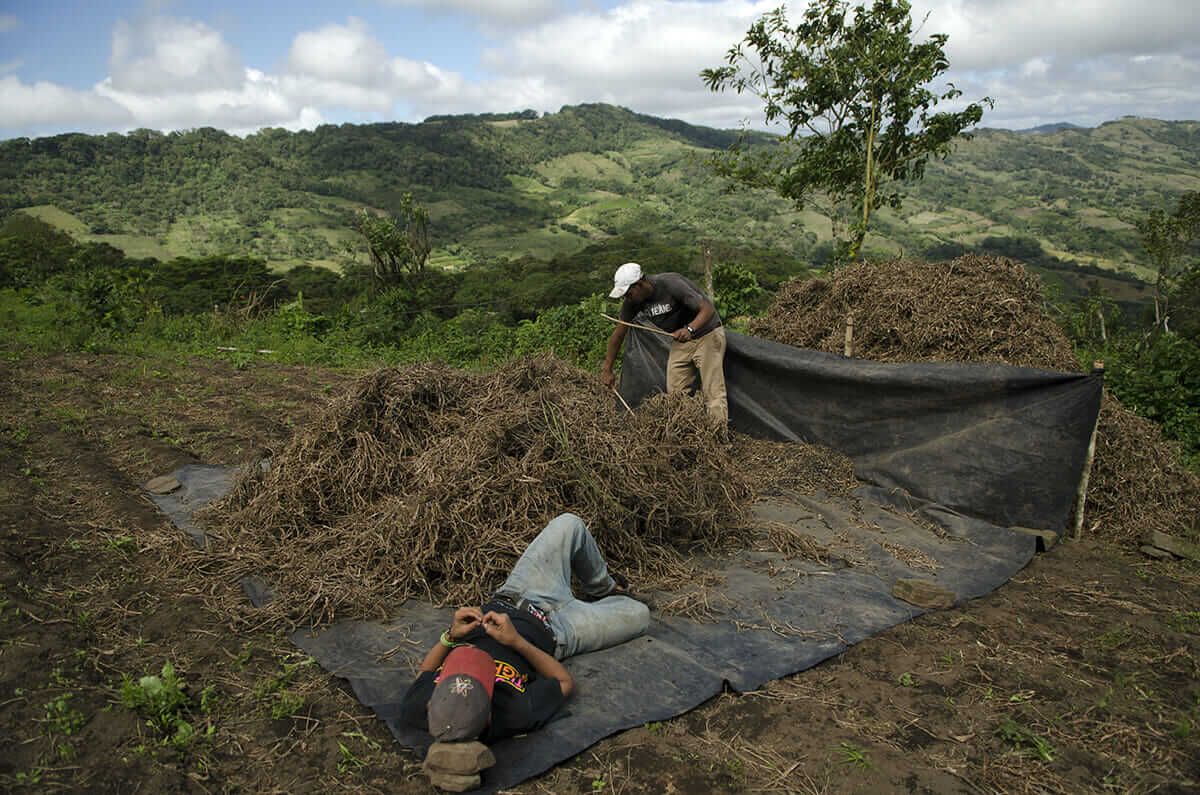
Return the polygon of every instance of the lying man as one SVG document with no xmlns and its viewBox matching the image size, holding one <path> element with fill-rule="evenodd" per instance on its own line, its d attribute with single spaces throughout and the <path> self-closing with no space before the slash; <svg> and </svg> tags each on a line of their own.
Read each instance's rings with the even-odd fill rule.
<svg viewBox="0 0 1200 795">
<path fill-rule="evenodd" d="M 435 741 L 425 765 L 434 783 L 447 788 L 450 781 L 470 789 L 470 777 L 494 762 L 494 756 L 476 743 L 469 748 L 451 745 L 479 740 L 487 744 L 544 726 L 570 696 L 576 682 L 560 661 L 571 656 L 616 645 L 644 633 L 650 619 L 646 605 L 626 595 L 628 589 L 623 577 L 611 575 L 592 535 L 580 517 L 567 513 L 554 518 L 529 545 L 500 589 L 484 605 L 460 607 L 455 613 L 450 627 L 424 657 L 419 674 L 406 693 L 401 706 L 401 719 L 413 728 L 427 729 Z M 572 573 L 580 581 L 584 595 L 595 601 L 578 600 L 571 591 Z"/>
</svg>

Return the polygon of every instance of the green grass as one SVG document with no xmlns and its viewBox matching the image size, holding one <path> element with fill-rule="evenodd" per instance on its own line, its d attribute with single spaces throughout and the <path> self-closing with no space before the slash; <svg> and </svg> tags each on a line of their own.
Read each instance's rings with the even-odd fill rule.
<svg viewBox="0 0 1200 795">
<path fill-rule="evenodd" d="M 76 237 L 87 235 L 90 231 L 89 227 L 75 216 L 52 205 L 38 205 L 19 209 L 20 211 L 54 226 Z"/>
<path fill-rule="evenodd" d="M 558 185 L 563 180 L 570 177 L 589 180 L 599 179 L 616 180 L 625 183 L 632 183 L 632 174 L 628 169 L 603 156 L 589 153 L 573 153 L 543 162 L 535 166 L 535 170 L 545 178 L 551 185 Z"/>
<path fill-rule="evenodd" d="M 554 188 L 534 179 L 524 176 L 513 174 L 506 175 L 506 176 L 513 188 L 523 193 L 541 195 L 553 193 Z"/>
<path fill-rule="evenodd" d="M 548 259 L 559 254 L 572 254 L 584 248 L 592 241 L 566 231 L 552 233 L 548 227 L 511 235 L 506 238 L 498 239 L 488 235 L 481 235 L 478 239 L 472 238 L 469 242 L 473 249 L 488 255 L 508 257 L 531 256 L 543 259 Z"/>
</svg>

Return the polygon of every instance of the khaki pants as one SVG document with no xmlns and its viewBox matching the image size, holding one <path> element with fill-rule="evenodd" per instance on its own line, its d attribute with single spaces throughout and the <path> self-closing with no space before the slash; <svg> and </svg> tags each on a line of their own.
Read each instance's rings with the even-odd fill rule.
<svg viewBox="0 0 1200 795">
<path fill-rule="evenodd" d="M 728 420 L 728 406 L 723 368 L 726 340 L 724 327 L 718 327 L 699 339 L 686 342 L 672 342 L 670 349 L 666 371 L 667 391 L 671 393 L 689 388 L 697 372 L 701 380 L 701 389 L 709 416 L 716 422 L 725 425 Z"/>
</svg>

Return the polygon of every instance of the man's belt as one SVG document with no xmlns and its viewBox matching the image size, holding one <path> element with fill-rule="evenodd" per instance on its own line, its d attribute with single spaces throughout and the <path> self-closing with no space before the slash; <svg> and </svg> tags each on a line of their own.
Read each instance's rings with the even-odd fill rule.
<svg viewBox="0 0 1200 795">
<path fill-rule="evenodd" d="M 491 596 L 488 601 L 498 603 L 517 612 L 525 612 L 526 605 L 535 604 L 528 600 L 517 595 L 508 593 L 498 592 Z"/>
</svg>

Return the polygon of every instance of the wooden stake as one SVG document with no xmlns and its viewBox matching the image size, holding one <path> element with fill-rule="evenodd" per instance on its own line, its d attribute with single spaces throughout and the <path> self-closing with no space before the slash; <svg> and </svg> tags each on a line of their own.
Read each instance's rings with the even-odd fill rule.
<svg viewBox="0 0 1200 795">
<path fill-rule="evenodd" d="M 853 357 L 853 337 L 854 323 L 853 312 L 847 314 L 845 330 L 844 347 L 844 355 L 848 358 Z"/>
<path fill-rule="evenodd" d="M 1085 459 L 1083 471 L 1077 491 L 1074 513 L 1074 522 L 1071 536 L 1072 540 L 1081 540 L 1084 511 L 1091 470 L 1094 458 L 1099 419 L 1099 412 L 1095 424 L 1092 430 Z M 1104 372 L 1104 361 L 1094 361 L 1092 375 L 1098 375 L 1102 377 Z"/>
<path fill-rule="evenodd" d="M 714 301 L 714 295 L 713 278 L 711 264 L 710 250 L 708 241 L 702 242 L 702 249 L 706 282 L 707 295 L 710 301 Z"/>
</svg>

